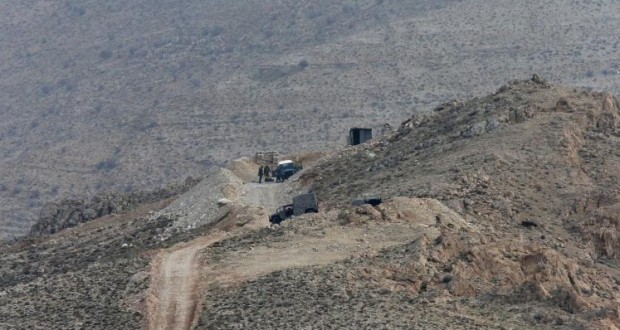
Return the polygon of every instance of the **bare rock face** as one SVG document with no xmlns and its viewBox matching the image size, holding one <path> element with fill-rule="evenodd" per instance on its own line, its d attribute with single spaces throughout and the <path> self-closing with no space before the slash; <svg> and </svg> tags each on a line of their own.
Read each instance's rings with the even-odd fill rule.
<svg viewBox="0 0 620 330">
<path fill-rule="evenodd" d="M 66 228 L 73 227 L 100 217 L 129 210 L 143 204 L 153 203 L 159 201 L 181 194 L 197 184 L 199 180 L 188 178 L 183 184 L 171 186 L 167 188 L 150 192 L 139 191 L 128 194 L 118 194 L 98 195 L 89 200 L 75 200 L 71 199 L 63 200 L 57 203 L 49 203 L 42 208 L 39 219 L 32 227 L 30 231 L 30 236 L 38 236 L 56 233 Z"/>
<path fill-rule="evenodd" d="M 584 98 L 579 96 L 565 97 L 560 98 L 557 102 L 554 110 L 557 112 L 574 113 L 576 116 L 575 121 L 582 129 L 609 134 L 617 135 L 620 128 L 620 108 L 617 98 L 609 93 L 606 92 L 602 93 L 593 93 L 589 96 L 590 100 L 586 104 Z"/>
<path fill-rule="evenodd" d="M 409 258 L 416 261 L 413 266 L 392 269 L 391 277 L 406 278 L 412 279 L 411 290 L 447 290 L 451 295 L 461 297 L 476 297 L 487 294 L 497 295 L 514 304 L 521 304 L 531 302 L 543 302 L 559 308 L 569 313 L 577 313 L 594 309 L 613 311 L 620 306 L 617 302 L 602 298 L 612 291 L 615 284 L 612 278 L 600 278 L 596 271 L 580 265 L 575 261 L 545 246 L 536 244 L 521 245 L 501 242 L 487 242 L 480 233 L 469 231 L 459 233 L 451 230 L 442 230 L 441 235 L 431 240 L 422 240 L 416 243 L 416 247 L 408 248 L 412 253 Z"/>
<path fill-rule="evenodd" d="M 602 93 L 602 106 L 601 111 L 597 119 L 596 125 L 597 129 L 611 134 L 620 135 L 620 106 L 618 101 L 616 97 L 611 94 L 607 93 Z"/>
<path fill-rule="evenodd" d="M 503 295 L 514 303 L 525 303 L 533 301 L 548 302 L 568 312 L 575 313 L 594 308 L 614 309 L 614 305 L 605 303 L 591 293 L 596 290 L 592 285 L 593 281 L 606 290 L 611 290 L 614 284 L 611 278 L 600 281 L 595 281 L 596 273 L 584 267 L 562 254 L 542 244 L 535 243 L 521 244 L 509 241 L 496 241 L 487 237 L 494 232 L 482 232 L 469 222 L 437 200 L 398 197 L 389 200 L 375 207 L 366 205 L 358 207 L 356 214 L 352 218 L 369 216 L 366 221 L 401 221 L 439 228 L 437 232 L 413 242 L 408 249 L 410 253 L 408 258 L 414 262 L 406 268 L 391 268 L 390 277 L 403 277 L 411 280 L 411 290 L 428 290 L 430 286 L 440 290 L 447 290 L 451 295 L 472 297 L 490 293 Z"/>
<path fill-rule="evenodd" d="M 605 194 L 595 195 L 591 198 L 586 199 L 578 208 L 580 217 L 585 220 L 579 227 L 584 236 L 591 242 L 596 256 L 612 259 L 620 259 L 620 192 L 613 194 Z"/>
</svg>

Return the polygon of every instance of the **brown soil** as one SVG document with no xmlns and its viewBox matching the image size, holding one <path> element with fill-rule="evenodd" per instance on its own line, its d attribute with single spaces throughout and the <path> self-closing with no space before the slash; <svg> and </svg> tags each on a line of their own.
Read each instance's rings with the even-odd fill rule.
<svg viewBox="0 0 620 330">
<path fill-rule="evenodd" d="M 170 249 L 161 251 L 152 261 L 151 272 L 151 281 L 147 303 L 148 313 L 149 329 L 190 329 L 199 315 L 201 300 L 202 284 L 199 280 L 200 276 L 200 261 L 197 257 L 199 252 L 222 238 L 224 233 L 214 233 L 207 236 L 201 237 L 186 244 L 181 244 Z"/>
<path fill-rule="evenodd" d="M 213 244 L 229 236 L 239 235 L 251 230 L 269 225 L 265 211 L 265 207 L 272 209 L 279 205 L 278 199 L 282 185 L 249 183 L 244 186 L 244 191 L 240 197 L 242 205 L 238 207 L 221 221 L 216 223 L 206 236 L 202 236 L 188 242 L 184 242 L 165 250 L 161 250 L 151 261 L 151 283 L 149 289 L 147 304 L 148 329 L 191 329 L 200 315 L 202 298 L 208 282 L 200 280 L 204 274 L 203 270 L 206 266 L 199 254 Z"/>
<path fill-rule="evenodd" d="M 236 183 L 234 190 L 224 176 L 217 187 L 200 187 L 173 202 L 180 214 L 143 217 L 154 205 L 132 215 L 97 220 L 52 236 L 0 246 L 0 327 L 9 329 L 30 328 L 154 328 L 245 329 L 269 328 L 410 329 L 618 329 L 620 325 L 620 211 L 620 152 L 620 106 L 612 95 L 553 86 L 536 77 L 527 81 L 512 82 L 486 98 L 450 102 L 429 113 L 412 116 L 392 136 L 328 155 L 289 183 L 281 184 Z M 267 219 L 272 208 L 289 200 L 300 189 L 313 189 L 320 198 L 320 212 L 291 218 L 278 226 L 270 226 Z M 206 215 L 225 209 L 224 216 L 202 225 L 175 227 L 177 221 L 188 214 Z M 351 199 L 375 195 L 384 198 L 379 206 L 351 206 Z M 224 189 L 235 192 L 221 195 L 232 201 L 218 210 L 209 199 Z"/>
</svg>

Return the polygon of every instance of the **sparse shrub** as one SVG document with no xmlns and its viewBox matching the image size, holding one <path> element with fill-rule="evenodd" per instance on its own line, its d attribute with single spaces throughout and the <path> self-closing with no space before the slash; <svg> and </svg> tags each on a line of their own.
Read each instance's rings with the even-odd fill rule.
<svg viewBox="0 0 620 330">
<path fill-rule="evenodd" d="M 74 66 L 74 65 L 73 61 L 69 60 L 64 60 L 62 64 L 62 68 L 65 69 L 67 69 Z"/>
<path fill-rule="evenodd" d="M 15 197 L 16 196 L 20 195 L 22 191 L 22 187 L 20 186 L 15 186 L 11 192 L 11 195 Z"/>
<path fill-rule="evenodd" d="M 146 116 L 142 116 L 142 117 L 137 118 L 132 121 L 131 124 L 132 129 L 142 132 L 147 131 L 151 129 L 159 126 L 159 125 L 155 120 L 151 118 Z M 114 152 L 117 153 L 121 151 L 119 150 Z"/>
<path fill-rule="evenodd" d="M 219 26 L 216 26 L 211 29 L 210 34 L 215 37 L 216 36 L 220 35 L 224 31 L 223 27 Z"/>
<path fill-rule="evenodd" d="M 137 54 L 135 53 L 139 50 L 137 48 L 132 46 L 132 47 L 129 48 L 128 53 L 130 58 L 132 58 Z"/>
<path fill-rule="evenodd" d="M 343 5 L 341 10 L 343 11 L 341 12 L 348 14 L 352 14 L 356 11 L 354 6 L 352 5 L 346 4 L 348 5 Z"/>
<path fill-rule="evenodd" d="M 105 186 L 103 182 L 102 181 L 98 181 L 95 186 L 95 190 L 98 192 L 102 191 Z"/>
<path fill-rule="evenodd" d="M 34 190 L 32 191 L 31 191 L 29 195 L 29 199 L 39 199 L 41 194 L 39 190 Z"/>
<path fill-rule="evenodd" d="M 58 83 L 59 86 L 63 88 L 64 88 L 64 90 L 68 92 L 74 89 L 74 87 L 70 80 L 66 79 L 61 79 Z"/>
<path fill-rule="evenodd" d="M 200 80 L 195 78 L 190 80 L 191 85 L 195 88 L 199 88 L 201 85 L 202 84 Z"/>
<path fill-rule="evenodd" d="M 303 70 L 304 69 L 308 67 L 309 66 L 309 62 L 308 64 L 307 60 L 303 59 L 299 61 L 298 66 L 299 68 Z"/>
<path fill-rule="evenodd" d="M 113 55 L 113 53 L 110 49 L 106 49 L 101 51 L 100 50 L 99 56 L 101 59 L 106 60 L 110 59 Z"/>
<path fill-rule="evenodd" d="M 305 14 L 306 18 L 311 20 L 315 18 L 319 17 L 323 15 L 323 12 L 319 10 L 312 10 L 309 12 Z"/>
<path fill-rule="evenodd" d="M 107 159 L 100 162 L 96 165 L 97 170 L 102 171 L 108 172 L 114 169 L 119 165 L 118 160 L 114 158 L 109 158 L 111 159 Z"/>
<path fill-rule="evenodd" d="M 264 38 L 268 39 L 272 37 L 273 37 L 274 33 L 272 30 L 267 29 L 263 29 L 262 31 Z"/>
<path fill-rule="evenodd" d="M 237 112 L 232 115 L 231 116 L 231 122 L 235 123 L 239 122 L 240 118 L 241 120 L 242 114 Z"/>
<path fill-rule="evenodd" d="M 50 95 L 53 91 L 53 87 L 49 85 L 45 84 L 46 85 L 42 85 L 41 88 L 40 87 L 42 93 L 47 96 L 48 95 Z"/>
</svg>

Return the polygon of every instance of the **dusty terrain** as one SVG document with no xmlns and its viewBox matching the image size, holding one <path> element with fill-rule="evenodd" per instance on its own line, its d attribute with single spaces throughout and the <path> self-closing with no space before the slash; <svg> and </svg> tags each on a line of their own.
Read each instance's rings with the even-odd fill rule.
<svg viewBox="0 0 620 330">
<path fill-rule="evenodd" d="M 176 245 L 169 249 L 159 252 L 151 263 L 151 284 L 148 295 L 147 308 L 149 329 L 189 329 L 194 325 L 200 314 L 204 290 L 207 286 L 207 282 L 203 281 L 203 270 L 204 264 L 199 255 L 204 250 L 215 243 L 229 236 L 241 234 L 242 230 L 235 230 L 228 226 L 226 221 L 218 222 L 209 234 L 183 244 Z M 254 217 L 254 212 L 264 216 L 260 219 L 247 220 L 239 224 L 245 229 L 268 226 L 269 224 L 264 213 L 257 210 L 274 209 L 282 203 L 279 196 L 284 185 L 247 183 L 239 193 L 241 206 L 248 208 Z M 204 212 L 204 208 L 214 207 L 204 202 L 192 205 Z M 233 212 L 228 214 L 228 218 L 239 218 L 240 214 Z M 225 183 L 216 187 L 226 187 Z"/>
<path fill-rule="evenodd" d="M 186 329 L 191 328 L 199 310 L 201 297 L 200 293 L 202 286 L 200 282 L 200 263 L 197 257 L 199 252 L 222 238 L 221 234 L 216 233 L 189 242 L 187 246 L 179 246 L 161 252 L 152 263 L 150 299 L 147 303 L 149 323 L 149 329 Z"/>
<path fill-rule="evenodd" d="M 144 206 L 129 213 L 108 216 L 50 235 L 0 246 L 0 325 L 4 328 L 90 328 L 264 329 L 277 328 L 398 329 L 409 328 L 438 329 L 620 329 L 620 190 L 620 153 L 620 106 L 613 94 L 556 86 L 536 76 L 528 80 L 512 81 L 485 97 L 446 103 L 427 113 L 417 114 L 404 121 L 393 134 L 366 144 L 332 152 L 283 184 L 244 182 L 233 174 L 245 166 L 213 172 L 192 189 L 174 199 Z M 320 198 L 320 213 L 298 216 L 272 227 L 267 220 L 271 210 L 301 191 L 314 190 Z M 352 206 L 351 199 L 378 195 L 384 199 L 381 205 Z"/>
<path fill-rule="evenodd" d="M 289 152 L 342 148 L 348 127 L 399 123 L 414 112 L 429 110 L 432 106 L 450 99 L 484 95 L 509 79 L 524 78 L 537 71 L 554 82 L 619 92 L 618 32 L 620 7 L 616 1 L 492 1 L 382 0 L 244 1 L 234 5 L 222 0 L 190 0 L 179 4 L 140 0 L 95 2 L 72 0 L 54 3 L 38 0 L 25 4 L 10 0 L 0 4 L 4 18 L 0 23 L 0 86 L 0 236 L 25 234 L 45 202 L 71 196 L 82 197 L 105 191 L 130 191 L 143 188 L 154 189 L 187 177 L 201 175 L 207 167 L 265 149 Z"/>
<path fill-rule="evenodd" d="M 618 270 L 620 217 L 620 155 L 617 148 L 620 142 L 620 115 L 617 98 L 608 93 L 597 93 L 550 85 L 536 77 L 528 81 L 516 81 L 501 87 L 495 94 L 462 102 L 449 102 L 426 114 L 417 115 L 404 122 L 392 137 L 367 146 L 353 148 L 327 159 L 300 178 L 309 182 L 326 201 L 345 202 L 348 198 L 366 195 L 428 197 L 438 199 L 464 216 L 466 220 L 480 230 L 479 236 L 445 232 L 433 261 L 451 270 L 450 294 L 456 296 L 490 296 L 513 305 L 541 302 L 577 317 L 585 324 L 618 324 Z M 412 271 L 404 269 L 398 273 L 406 274 Z"/>
</svg>

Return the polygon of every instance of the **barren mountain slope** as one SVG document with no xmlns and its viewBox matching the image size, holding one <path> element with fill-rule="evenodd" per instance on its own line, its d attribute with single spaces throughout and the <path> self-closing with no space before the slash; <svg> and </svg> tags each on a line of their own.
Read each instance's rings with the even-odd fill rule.
<svg viewBox="0 0 620 330">
<path fill-rule="evenodd" d="M 5 19 L 1 23 L 0 50 L 1 91 L 0 150 L 4 153 L 0 163 L 0 206 L 3 220 L 0 235 L 20 234 L 30 224 L 42 203 L 63 196 L 81 196 L 104 190 L 128 190 L 145 187 L 153 188 L 189 175 L 201 175 L 206 166 L 230 159 L 228 153 L 252 152 L 274 142 L 273 138 L 255 135 L 272 126 L 263 118 L 258 129 L 234 100 L 217 102 L 221 93 L 238 99 L 236 92 L 222 91 L 227 77 L 243 72 L 250 77 L 265 60 L 299 49 L 375 27 L 397 17 L 406 17 L 441 7 L 450 1 L 395 1 L 379 5 L 374 0 L 337 2 L 321 0 L 308 4 L 295 1 L 246 1 L 233 4 L 221 0 L 178 2 L 162 1 L 109 1 L 104 4 L 94 1 L 71 1 L 56 3 L 35 0 L 28 4 L 11 1 L 0 4 Z M 291 68 L 296 71 L 299 58 Z"/>
<path fill-rule="evenodd" d="M 548 84 L 536 76 L 532 80 L 512 82 L 501 87 L 497 92 L 483 98 L 475 98 L 466 102 L 449 102 L 428 113 L 416 115 L 405 121 L 393 136 L 365 146 L 349 148 L 344 153 L 324 160 L 301 179 L 310 180 L 325 201 L 344 201 L 365 195 L 431 197 L 443 200 L 455 209 L 493 219 L 493 225 L 511 228 L 526 220 L 537 222 L 543 227 L 537 230 L 563 229 L 551 236 L 584 240 L 590 249 L 579 251 L 595 258 L 603 257 L 614 259 L 619 257 L 617 210 L 620 196 L 620 113 L 617 99 L 610 93 L 591 92 Z M 591 233 L 592 220 L 600 225 L 595 230 L 609 230 L 612 235 Z"/>
<path fill-rule="evenodd" d="M 505 308 L 539 302 L 551 309 L 556 308 L 576 315 L 587 324 L 619 324 L 620 195 L 620 108 L 616 98 L 608 93 L 590 92 L 550 85 L 536 77 L 529 81 L 516 81 L 502 87 L 495 93 L 483 98 L 445 104 L 428 113 L 416 115 L 407 120 L 392 137 L 366 146 L 352 148 L 323 161 L 299 179 L 311 183 L 325 203 L 345 202 L 361 196 L 403 196 L 436 198 L 460 213 L 479 232 L 466 234 L 446 228 L 438 241 L 423 243 L 418 253 L 428 259 L 425 269 L 435 266 L 451 276 L 447 287 L 451 297 L 486 297 L 497 303 L 506 302 Z M 419 288 L 420 281 L 434 281 L 416 270 L 415 261 L 394 272 L 413 279 L 412 289 Z"/>
<path fill-rule="evenodd" d="M 245 184 L 223 170 L 224 177 L 209 177 L 176 200 L 162 202 L 124 214 L 98 219 L 50 236 L 0 245 L 0 326 L 11 330 L 22 327 L 63 328 L 133 328 L 162 325 L 159 316 L 185 329 L 194 320 L 198 329 L 319 328 L 360 329 L 364 328 L 537 329 L 617 329 L 620 325 L 619 168 L 620 108 L 617 99 L 609 94 L 550 85 L 536 76 L 532 80 L 511 82 L 489 96 L 463 102 L 451 102 L 405 121 L 393 135 L 364 145 L 335 151 L 285 184 Z M 299 189 L 315 189 L 321 201 L 320 212 L 291 218 L 278 226 L 267 226 L 268 208 L 286 202 Z M 379 206 L 351 206 L 352 197 L 379 195 L 385 200 Z M 208 196 L 220 194 L 233 202 L 213 202 Z"/>
<path fill-rule="evenodd" d="M 233 4 L 229 1 L 105 1 L 68 1 L 56 3 L 34 0 L 27 4 L 9 0 L 0 4 L 4 19 L 0 23 L 0 85 L 0 178 L 0 231 L 3 235 L 24 233 L 42 203 L 66 195 L 80 196 L 107 189 L 128 190 L 143 187 L 154 188 L 187 175 L 200 175 L 206 166 L 266 148 L 283 152 L 341 147 L 348 126 L 399 122 L 411 112 L 447 99 L 487 93 L 501 82 L 536 71 L 556 81 L 613 90 L 618 84 L 617 40 L 619 4 L 614 1 L 480 1 L 375 0 L 353 1 L 245 1 Z"/>
<path fill-rule="evenodd" d="M 256 204 L 254 188 L 265 192 L 265 203 L 281 204 L 275 191 L 284 185 L 252 187 L 236 192 L 234 178 L 226 181 L 226 170 L 204 178 L 200 184 L 184 194 L 151 204 L 144 204 L 128 212 L 104 216 L 48 235 L 44 231 L 38 238 L 24 238 L 12 243 L 4 242 L 0 246 L 0 329 L 67 329 L 71 328 L 106 329 L 137 329 L 148 325 L 150 319 L 152 325 L 167 328 L 169 324 L 185 325 L 191 323 L 192 308 L 196 309 L 201 296 L 197 289 L 204 286 L 199 280 L 201 265 L 197 256 L 199 251 L 226 235 L 252 230 L 268 224 L 266 210 Z M 221 194 L 234 200 L 240 199 L 248 205 L 237 204 L 218 207 L 204 196 Z M 203 214 L 198 219 L 194 218 L 197 214 Z"/>
<path fill-rule="evenodd" d="M 299 182 L 314 189 L 320 195 L 322 214 L 292 219 L 279 228 L 225 240 L 204 252 L 210 266 L 205 279 L 213 284 L 207 289 L 203 313 L 197 328 L 318 328 L 359 329 L 363 328 L 538 329 L 617 329 L 620 325 L 620 152 L 620 107 L 614 95 L 551 85 L 536 76 L 532 80 L 511 82 L 487 97 L 445 104 L 428 113 L 416 115 L 404 122 L 393 136 L 332 154 L 301 175 Z M 315 253 L 313 258 L 336 255 L 349 249 L 346 243 L 358 229 L 367 231 L 357 243 L 368 248 L 336 263 L 280 266 L 288 251 L 306 260 L 306 253 Z M 385 202 L 377 207 L 349 205 L 352 198 L 382 196 Z M 384 245 L 386 240 L 397 240 L 402 234 L 410 239 L 391 246 Z M 318 244 L 313 248 L 303 243 L 307 238 Z M 330 239 L 340 231 L 346 232 L 335 242 Z"/>
</svg>

